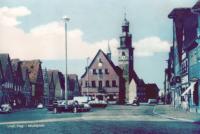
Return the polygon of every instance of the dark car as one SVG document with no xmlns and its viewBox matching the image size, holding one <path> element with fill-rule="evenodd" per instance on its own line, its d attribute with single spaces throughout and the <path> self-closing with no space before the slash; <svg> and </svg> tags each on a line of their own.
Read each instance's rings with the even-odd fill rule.
<svg viewBox="0 0 200 134">
<path fill-rule="evenodd" d="M 99 107 L 106 108 L 107 107 L 107 103 L 104 101 L 89 101 L 89 103 L 88 104 L 92 107 Z"/>
<path fill-rule="evenodd" d="M 76 113 L 79 111 L 89 111 L 91 108 L 91 106 L 87 104 L 84 104 L 79 101 L 75 100 L 68 100 L 68 109 L 66 110 L 65 107 L 65 100 L 61 100 L 63 101 L 58 101 L 57 111 L 60 113 L 63 111 L 73 111 L 71 112 Z M 52 106 L 48 106 L 47 109 L 49 110 L 53 110 L 53 104 Z"/>
<path fill-rule="evenodd" d="M 0 113 L 12 113 L 12 108 L 10 104 L 4 104 L 2 105 L 1 105 L 0 109 Z"/>
</svg>

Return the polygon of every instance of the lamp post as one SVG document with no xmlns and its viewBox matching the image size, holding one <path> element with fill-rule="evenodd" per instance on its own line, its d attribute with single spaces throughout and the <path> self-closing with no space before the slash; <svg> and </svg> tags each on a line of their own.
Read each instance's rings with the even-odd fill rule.
<svg viewBox="0 0 200 134">
<path fill-rule="evenodd" d="M 89 56 L 87 59 L 87 102 L 89 102 L 89 71 L 88 64 Z"/>
<path fill-rule="evenodd" d="M 62 19 L 65 24 L 65 58 L 66 62 L 65 60 L 66 65 L 65 74 L 65 109 L 68 109 L 68 99 L 67 84 L 67 21 L 68 23 L 70 19 L 67 17 L 65 15 Z"/>
</svg>

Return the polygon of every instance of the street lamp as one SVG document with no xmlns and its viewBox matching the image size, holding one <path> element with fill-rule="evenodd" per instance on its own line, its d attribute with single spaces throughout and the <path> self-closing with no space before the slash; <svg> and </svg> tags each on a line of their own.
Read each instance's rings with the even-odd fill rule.
<svg viewBox="0 0 200 134">
<path fill-rule="evenodd" d="M 87 102 L 89 102 L 89 71 L 88 64 L 89 56 L 87 59 L 87 84 L 88 82 L 87 87 Z"/>
<path fill-rule="evenodd" d="M 62 19 L 65 24 L 65 56 L 66 62 L 65 60 L 66 66 L 65 72 L 66 70 L 65 75 L 65 109 L 68 109 L 68 100 L 67 85 L 67 21 L 68 23 L 70 19 L 68 17 L 64 16 Z"/>
</svg>

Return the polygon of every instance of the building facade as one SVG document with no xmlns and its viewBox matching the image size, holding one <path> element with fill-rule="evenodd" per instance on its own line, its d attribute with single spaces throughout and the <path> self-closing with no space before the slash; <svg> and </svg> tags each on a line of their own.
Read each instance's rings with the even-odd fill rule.
<svg viewBox="0 0 200 134">
<path fill-rule="evenodd" d="M 199 67 L 200 67 L 199 61 L 200 54 L 199 47 L 200 49 L 199 37 L 200 33 L 199 31 L 200 17 L 199 13 L 200 7 L 200 1 L 199 1 L 191 8 L 177 8 L 172 11 L 169 15 L 168 17 L 172 19 L 173 19 L 173 41 L 174 39 L 173 48 L 173 52 L 174 60 L 173 58 L 174 65 L 173 63 L 174 69 L 174 75 L 170 80 L 170 86 L 172 94 L 172 105 L 177 108 L 188 111 L 196 113 L 200 113 L 200 105 L 199 107 L 200 99 L 200 94 L 199 89 L 200 91 L 199 81 L 200 75 L 200 71 Z"/>
<path fill-rule="evenodd" d="M 48 76 L 49 88 L 49 104 L 53 104 L 53 102 L 55 99 L 55 90 L 54 79 L 53 74 L 51 70 L 48 70 L 47 72 Z"/>
<path fill-rule="evenodd" d="M 4 78 L 1 64 L 1 60 L 0 63 L 0 105 L 3 104 L 3 95 L 2 86 L 4 83 Z"/>
<path fill-rule="evenodd" d="M 26 104 L 26 99 L 23 93 L 24 93 L 23 88 L 24 88 L 24 84 L 23 79 L 21 67 L 21 61 L 18 59 L 12 59 L 11 62 L 13 74 L 14 82 L 14 100 L 18 101 L 19 103 L 20 101 L 21 106 L 25 106 Z"/>
<path fill-rule="evenodd" d="M 43 91 L 43 105 L 49 105 L 49 94 L 50 88 L 49 90 L 50 87 L 49 82 L 50 84 L 49 80 L 48 75 L 46 67 L 43 71 L 42 69 L 43 73 L 44 86 Z"/>
<path fill-rule="evenodd" d="M 43 77 L 41 63 L 43 63 L 39 60 L 30 60 L 28 61 L 22 61 L 22 63 L 21 67 L 26 67 L 28 70 L 30 80 L 31 84 L 31 88 L 32 92 L 31 101 L 32 105 L 37 105 L 39 103 L 43 103 L 43 88 L 44 86 Z"/>
<path fill-rule="evenodd" d="M 29 106 L 31 102 L 31 98 L 32 94 L 31 88 L 30 77 L 29 79 L 28 69 L 25 67 L 21 67 L 22 74 L 23 78 L 23 87 L 22 94 L 23 94 L 25 98 L 24 103 L 25 101 L 25 106 Z"/>
<path fill-rule="evenodd" d="M 2 69 L 4 80 L 4 84 L 2 86 L 2 95 L 3 93 L 1 100 L 2 103 L 8 103 L 9 101 L 10 100 L 14 98 L 14 81 L 12 69 L 11 63 L 10 59 L 9 54 L 0 54 L 0 59 L 2 67 Z"/>
<path fill-rule="evenodd" d="M 108 101 L 111 103 L 116 103 L 118 104 L 123 103 L 123 102 L 125 98 L 125 80 L 122 76 L 122 71 L 119 67 L 114 65 L 111 59 L 111 54 L 109 46 L 108 47 L 107 55 L 101 50 L 98 51 L 98 52 L 92 61 L 88 68 L 85 72 L 81 78 L 82 80 L 82 95 L 85 96 L 87 95 L 87 90 L 89 90 L 89 96 L 93 99 Z"/>
</svg>

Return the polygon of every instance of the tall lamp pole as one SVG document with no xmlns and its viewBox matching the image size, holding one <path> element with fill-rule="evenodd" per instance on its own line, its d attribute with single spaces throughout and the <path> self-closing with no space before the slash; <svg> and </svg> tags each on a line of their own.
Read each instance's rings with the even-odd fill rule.
<svg viewBox="0 0 200 134">
<path fill-rule="evenodd" d="M 87 84 L 88 82 L 87 87 L 87 102 L 89 102 L 89 71 L 88 64 L 89 56 L 87 59 Z"/>
<path fill-rule="evenodd" d="M 68 17 L 64 16 L 62 19 L 65 24 L 65 58 L 66 62 L 65 60 L 66 66 L 65 72 L 66 70 L 65 75 L 65 109 L 68 109 L 68 99 L 67 84 L 67 77 L 68 79 L 67 74 L 67 21 L 68 23 L 70 19 Z"/>
</svg>

